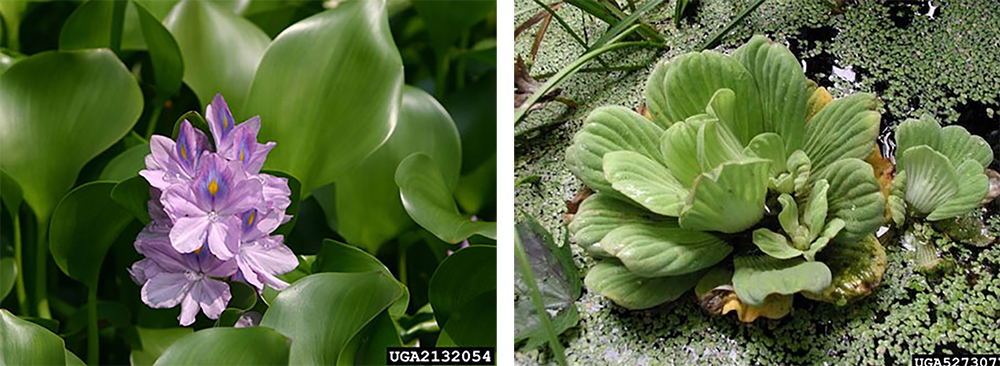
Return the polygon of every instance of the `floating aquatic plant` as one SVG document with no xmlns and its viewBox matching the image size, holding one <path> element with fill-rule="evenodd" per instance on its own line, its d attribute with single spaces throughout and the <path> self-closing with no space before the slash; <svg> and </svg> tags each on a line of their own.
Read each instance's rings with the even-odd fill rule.
<svg viewBox="0 0 1000 366">
<path fill-rule="evenodd" d="M 882 225 L 885 201 L 871 166 L 863 160 L 874 151 L 880 118 L 875 96 L 859 92 L 835 101 L 827 91 L 806 78 L 798 61 L 787 48 L 758 35 L 730 55 L 709 51 L 686 53 L 656 66 L 646 84 L 646 117 L 618 105 L 594 109 L 566 152 L 569 169 L 596 193 L 584 201 L 569 226 L 578 244 L 598 261 L 585 278 L 586 287 L 629 309 L 645 309 L 675 299 L 695 286 L 703 307 L 718 315 L 735 309 L 745 322 L 760 316 L 779 318 L 790 310 L 793 294 L 801 293 L 814 299 L 841 304 L 868 293 L 878 283 L 885 268 L 885 254 L 873 233 Z"/>
</svg>

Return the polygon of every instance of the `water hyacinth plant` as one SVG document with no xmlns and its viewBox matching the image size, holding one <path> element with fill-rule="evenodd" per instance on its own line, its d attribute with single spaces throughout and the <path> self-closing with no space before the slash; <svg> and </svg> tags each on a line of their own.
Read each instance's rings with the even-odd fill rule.
<svg viewBox="0 0 1000 366">
<path fill-rule="evenodd" d="M 629 309 L 643 309 L 673 300 L 694 287 L 703 307 L 716 315 L 736 310 L 741 320 L 750 321 L 759 316 L 778 318 L 789 313 L 794 293 L 841 305 L 869 293 L 879 282 L 885 267 L 885 253 L 873 234 L 882 225 L 885 201 L 871 166 L 863 160 L 874 152 L 880 117 L 874 95 L 858 93 L 834 100 L 826 90 L 807 80 L 797 59 L 784 47 L 758 35 L 729 55 L 713 51 L 685 53 L 656 66 L 646 83 L 646 116 L 616 105 L 593 110 L 565 153 L 569 168 L 595 193 L 584 201 L 568 226 L 578 244 L 599 261 L 585 276 L 586 287 Z"/>
</svg>

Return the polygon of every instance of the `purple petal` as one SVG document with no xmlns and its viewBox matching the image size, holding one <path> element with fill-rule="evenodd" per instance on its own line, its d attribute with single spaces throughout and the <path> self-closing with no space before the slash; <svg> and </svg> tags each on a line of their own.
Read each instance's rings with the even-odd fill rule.
<svg viewBox="0 0 1000 366">
<path fill-rule="evenodd" d="M 217 148 L 224 147 L 223 143 L 231 130 L 235 127 L 235 121 L 224 99 L 220 94 L 216 94 L 211 103 L 206 108 L 206 119 Z"/>
<path fill-rule="evenodd" d="M 256 288 L 259 292 L 263 291 L 263 284 L 258 277 L 257 273 L 253 269 L 249 263 L 248 258 L 241 253 L 241 255 L 237 256 L 238 270 L 238 274 L 241 280 Z"/>
<path fill-rule="evenodd" d="M 261 322 L 262 316 L 259 312 L 253 311 L 247 311 L 242 314 L 234 325 L 233 327 L 236 328 L 249 327 L 256 326 Z"/>
<path fill-rule="evenodd" d="M 138 285 L 144 285 L 147 280 L 160 274 L 163 270 L 152 260 L 148 258 L 145 258 L 133 263 L 132 267 L 127 269 L 134 282 Z"/>
<path fill-rule="evenodd" d="M 161 196 L 160 201 L 163 206 L 166 213 L 174 220 L 185 217 L 201 217 L 206 216 L 211 209 L 210 202 L 200 201 L 186 185 L 182 184 L 168 186 Z"/>
<path fill-rule="evenodd" d="M 196 298 L 202 310 L 208 318 L 217 319 L 225 308 L 231 298 L 230 288 L 225 282 L 205 278 L 195 283 L 190 294 Z"/>
<path fill-rule="evenodd" d="M 239 215 L 253 208 L 263 201 L 262 193 L 263 189 L 260 182 L 255 179 L 247 179 L 240 182 L 228 193 L 226 197 L 217 197 L 214 208 L 219 215 Z"/>
<path fill-rule="evenodd" d="M 208 236 L 208 243 L 210 251 L 218 258 L 224 260 L 232 258 L 238 250 L 240 237 L 240 222 L 237 217 L 232 216 L 223 220 L 212 222 L 207 226 Z"/>
<path fill-rule="evenodd" d="M 277 211 L 270 211 L 263 213 L 255 209 L 251 209 L 243 214 L 241 218 L 243 225 L 243 231 L 241 238 L 241 242 L 251 242 L 270 234 L 280 226 L 285 215 Z"/>
<path fill-rule="evenodd" d="M 245 169 L 251 174 L 258 174 L 263 166 L 269 152 L 276 146 L 276 142 L 269 142 L 265 144 L 259 144 L 255 142 L 256 146 L 252 155 L 248 160 L 244 162 Z"/>
<path fill-rule="evenodd" d="M 290 205 L 291 201 L 290 199 L 291 191 L 288 185 L 288 179 L 277 177 L 267 174 L 260 174 L 257 176 L 263 184 L 263 188 L 262 192 L 264 201 L 267 203 L 267 210 L 274 210 L 284 212 Z"/>
<path fill-rule="evenodd" d="M 173 154 L 173 158 L 177 161 L 180 168 L 189 176 L 195 173 L 198 160 L 204 150 L 206 150 L 208 142 L 206 137 L 203 132 L 194 128 L 187 120 L 183 120 L 178 135 Z"/>
<path fill-rule="evenodd" d="M 237 264 L 235 260 L 220 260 L 213 254 L 203 252 L 197 255 L 198 268 L 200 272 L 208 276 L 221 278 L 230 276 L 237 272 Z"/>
<path fill-rule="evenodd" d="M 168 308 L 176 306 L 188 293 L 191 283 L 185 273 L 179 273 L 162 272 L 148 279 L 141 289 L 141 299 L 149 306 L 153 308 Z"/>
<path fill-rule="evenodd" d="M 295 269 L 299 263 L 293 252 L 286 246 L 282 244 L 283 237 L 279 235 L 265 238 L 249 244 L 245 244 L 240 247 L 240 259 L 245 262 L 245 266 L 241 266 L 241 272 L 249 280 L 254 276 L 248 270 L 256 274 L 259 281 L 273 288 L 280 290 L 286 288 L 288 284 L 274 276 L 290 272 Z"/>
<path fill-rule="evenodd" d="M 180 325 L 187 326 L 193 323 L 196 317 L 199 310 L 199 305 L 197 301 L 191 294 L 187 294 L 183 299 L 181 306 L 181 312 L 178 318 Z"/>
<path fill-rule="evenodd" d="M 159 135 L 153 135 L 150 139 L 150 150 L 152 159 L 155 164 L 151 167 L 149 159 L 146 160 L 147 168 L 151 170 L 160 169 L 165 169 L 172 161 L 172 156 L 175 150 L 176 144 L 174 141 L 167 137 Z"/>
<path fill-rule="evenodd" d="M 177 219 L 169 234 L 171 245 L 178 251 L 182 253 L 188 253 L 193 252 L 203 246 L 208 235 L 208 228 L 211 221 L 205 217 L 184 217 Z"/>
</svg>

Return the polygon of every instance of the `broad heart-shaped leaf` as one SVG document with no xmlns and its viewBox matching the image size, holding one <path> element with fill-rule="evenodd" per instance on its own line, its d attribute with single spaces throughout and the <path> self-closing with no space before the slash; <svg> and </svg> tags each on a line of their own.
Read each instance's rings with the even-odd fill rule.
<svg viewBox="0 0 1000 366">
<path fill-rule="evenodd" d="M 383 1 L 349 1 L 296 23 L 280 34 L 268 48 L 260 63 L 243 110 L 245 116 L 260 115 L 263 121 L 260 133 L 261 140 L 278 142 L 278 146 L 269 155 L 264 167 L 284 171 L 298 178 L 303 187 L 303 197 L 308 196 L 314 189 L 328 184 L 343 176 L 347 169 L 368 155 L 387 139 L 396 123 L 403 80 L 402 61 L 391 37 Z"/>
<path fill-rule="evenodd" d="M 695 115 L 703 113 L 717 90 L 725 88 L 733 91 L 738 102 L 734 103 L 733 118 L 723 120 L 732 132 L 744 146 L 755 136 L 764 131 L 763 117 L 758 89 L 750 72 L 735 59 L 714 51 L 705 51 L 698 53 L 689 53 L 675 57 L 664 63 L 658 65 L 651 74 L 646 85 L 646 101 L 654 122 L 664 128 Z"/>
<path fill-rule="evenodd" d="M 65 51 L 98 48 L 110 48 L 115 1 L 91 1 L 81 5 L 67 18 L 60 31 L 59 40 L 59 49 Z"/>
<path fill-rule="evenodd" d="M 584 281 L 589 290 L 608 298 L 616 304 L 631 310 L 637 310 L 649 308 L 666 302 L 673 301 L 695 286 L 698 280 L 704 273 L 700 271 L 677 276 L 649 278 L 641 277 L 631 273 L 625 266 L 615 259 L 599 260 L 596 265 L 589 270 Z"/>
<path fill-rule="evenodd" d="M 957 172 L 959 179 L 959 183 L 958 188 L 953 196 L 945 202 L 937 207 L 927 216 L 927 220 L 935 221 L 958 216 L 967 213 L 980 206 L 982 201 L 989 192 L 990 186 L 989 177 L 985 174 L 981 165 L 972 159 L 968 159 L 957 168 Z"/>
<path fill-rule="evenodd" d="M 12 217 L 18 214 L 23 198 L 23 192 L 19 184 L 4 170 L 0 169 L 0 199 L 2 199 L 4 207 Z"/>
<path fill-rule="evenodd" d="M 43 52 L 20 61 L 3 74 L 4 79 L 0 86 L 0 129 L 0 144 L 5 149 L 0 159 L 0 167 L 19 183 L 24 192 L 24 198 L 40 218 L 47 219 L 57 202 L 72 186 L 81 168 L 90 160 L 125 135 L 140 116 L 143 106 L 142 94 L 135 79 L 113 53 L 105 49 L 67 52 Z"/>
<path fill-rule="evenodd" d="M 762 105 L 762 115 L 764 123 L 764 131 L 774 132 L 781 136 L 785 145 L 785 151 L 790 153 L 801 148 L 807 111 L 807 80 L 801 65 L 794 55 L 784 46 L 773 42 L 762 35 L 755 35 L 752 39 L 736 50 L 732 56 L 736 59 L 752 74 L 758 88 Z"/>
<path fill-rule="evenodd" d="M 321 249 L 311 267 L 311 273 L 332 272 L 339 273 L 380 272 L 390 277 L 395 278 L 384 264 L 372 255 L 352 246 L 330 239 L 324 239 Z M 392 304 L 388 310 L 393 317 L 397 318 L 405 313 L 409 300 L 409 292 L 406 286 L 397 280 L 397 284 L 402 288 L 403 295 Z"/>
<path fill-rule="evenodd" d="M 462 158 L 458 130 L 446 110 L 430 95 L 415 87 L 405 86 L 397 124 L 388 140 L 377 150 L 363 160 L 335 184 L 335 203 L 338 226 L 335 230 L 349 242 L 367 249 L 371 253 L 375 253 L 381 244 L 397 236 L 404 230 L 414 225 L 400 201 L 399 190 L 393 178 L 400 161 L 414 152 L 422 152 L 433 158 L 440 168 L 448 190 L 453 192 L 458 182 Z M 331 206 L 320 202 L 325 207 Z"/>
<path fill-rule="evenodd" d="M 464 347 L 483 346 L 495 347 L 496 343 L 497 305 L 497 296 L 495 291 L 481 294 L 475 298 L 467 302 L 451 313 L 449 320 L 443 327 L 436 346 L 440 347 L 449 346 L 460 346 Z"/>
<path fill-rule="evenodd" d="M 590 113 L 584 123 L 584 127 L 574 136 L 572 145 L 566 150 L 566 162 L 569 169 L 590 188 L 597 192 L 624 197 L 612 188 L 603 171 L 603 156 L 609 152 L 625 150 L 636 152 L 663 163 L 663 158 L 659 151 L 659 139 L 663 130 L 640 115 L 626 108 L 618 106 L 607 106 L 596 109 Z"/>
<path fill-rule="evenodd" d="M 765 199 L 768 186 L 770 161 L 756 158 L 748 158 L 742 161 L 723 164 L 711 172 L 702 174 L 697 180 L 679 219 L 680 226 L 685 229 L 703 231 L 718 231 L 726 233 L 734 233 L 745 230 L 758 222 L 763 216 Z"/>
<path fill-rule="evenodd" d="M 0 258 L 0 280 L 0 300 L 6 299 L 6 297 L 12 289 L 15 282 L 15 279 L 19 270 L 14 259 L 10 257 L 3 258 Z"/>
<path fill-rule="evenodd" d="M 383 365 L 388 364 L 386 347 L 402 347 L 402 341 L 391 316 L 388 311 L 383 311 L 354 336 L 348 345 L 340 355 L 338 365 Z"/>
<path fill-rule="evenodd" d="M 697 271 L 712 266 L 724 259 L 732 251 L 732 247 L 720 238 L 708 233 L 677 228 L 668 228 L 642 224 L 629 224 L 613 230 L 601 241 L 601 246 L 610 254 L 618 258 L 632 274 L 644 277 L 659 277 L 680 275 Z"/>
<path fill-rule="evenodd" d="M 262 326 L 234 328 L 227 327 L 209 328 L 195 332 L 176 341 L 157 359 L 155 365 L 270 365 L 289 364 L 290 343 L 294 344 L 292 340 L 284 336 L 276 330 Z"/>
<path fill-rule="evenodd" d="M 864 159 L 868 157 L 874 148 L 880 121 L 880 115 L 877 111 L 877 100 L 874 95 L 866 93 L 856 93 L 846 97 L 835 100 L 817 113 L 805 127 L 803 149 L 811 161 L 813 175 L 818 174 L 838 160 L 850 158 Z"/>
<path fill-rule="evenodd" d="M 820 293 L 803 292 L 804 296 L 816 300 L 829 302 L 841 306 L 845 305 L 850 301 L 870 294 L 873 289 L 878 286 L 887 266 L 887 259 L 885 250 L 874 235 L 869 234 L 857 241 L 839 243 L 825 250 L 818 255 L 818 259 L 824 263 L 828 264 L 833 276 L 830 285 Z"/>
<path fill-rule="evenodd" d="M 180 327 L 160 329 L 149 329 L 136 326 L 135 329 L 141 344 L 141 349 L 134 349 L 130 355 L 130 363 L 135 366 L 146 365 L 153 365 L 163 352 L 179 339 L 193 333 L 193 328 Z"/>
<path fill-rule="evenodd" d="M 606 179 L 611 183 L 613 188 L 653 212 L 668 216 L 679 216 L 689 191 L 675 179 L 667 168 L 660 163 L 641 154 L 631 151 L 615 151 L 604 154 L 603 167 Z"/>
<path fill-rule="evenodd" d="M 360 273 L 322 273 L 309 275 L 297 281 L 283 291 L 272 301 L 259 325 L 274 328 L 292 340 L 288 364 L 334 364 L 345 347 L 355 334 L 404 293 L 395 280 L 381 272 Z"/>
<path fill-rule="evenodd" d="M 148 202 L 150 199 L 150 195 L 148 182 L 142 177 L 137 175 L 133 177 L 117 183 L 111 191 L 110 195 L 113 200 L 133 215 L 137 219 L 144 224 L 148 224 L 151 220 L 148 210 Z"/>
<path fill-rule="evenodd" d="M 636 223 L 647 224 L 664 227 L 678 227 L 676 218 L 658 215 L 651 212 L 628 201 L 623 200 L 601 193 L 597 193 L 585 199 L 569 224 L 567 229 L 573 234 L 577 244 L 593 256 L 602 257 L 611 256 L 597 245 L 610 231 L 627 224 Z"/>
<path fill-rule="evenodd" d="M 436 162 L 426 154 L 416 152 L 404 159 L 399 165 L 395 173 L 395 181 L 399 189 L 399 194 L 403 205 L 410 217 L 420 225 L 442 240 L 451 243 L 458 243 L 473 235 L 480 235 L 496 240 L 496 223 L 480 221 L 473 221 L 460 214 L 450 191 Z"/>
<path fill-rule="evenodd" d="M 830 184 L 827 193 L 827 203 L 828 207 L 827 220 L 838 218 L 845 222 L 845 227 L 837 236 L 835 242 L 847 242 L 859 240 L 878 229 L 884 222 L 885 199 L 881 192 L 872 167 L 867 163 L 858 159 L 842 159 L 832 164 L 819 175 L 810 175 L 813 183 L 824 178 Z"/>
<path fill-rule="evenodd" d="M 100 175 L 100 180 L 121 181 L 138 176 L 139 171 L 145 169 L 145 156 L 150 154 L 150 148 L 148 144 L 141 144 L 130 148 L 121 153 L 110 161 L 105 167 Z"/>
<path fill-rule="evenodd" d="M 64 343 L 62 338 L 41 326 L 15 316 L 5 309 L 0 309 L 0 343 L 0 361 L 6 365 L 66 365 Z"/>
<path fill-rule="evenodd" d="M 184 64 L 179 46 L 171 34 L 157 18 L 141 3 L 134 1 L 130 1 L 128 6 L 134 6 L 142 32 L 152 63 L 154 79 L 157 89 L 157 101 L 162 100 L 178 92 L 181 86 L 181 81 L 184 75 Z"/>
<path fill-rule="evenodd" d="M 459 250 L 446 258 L 438 267 L 434 273 L 429 284 L 428 296 L 438 325 L 442 327 L 446 327 L 452 314 L 482 295 L 496 292 L 496 246 L 474 245 Z"/>
<path fill-rule="evenodd" d="M 921 145 L 903 151 L 902 158 L 898 160 L 900 171 L 906 172 L 906 190 L 905 199 L 909 208 L 919 214 L 929 214 L 946 202 L 958 191 L 960 182 L 958 172 L 946 156 L 935 151 L 927 145 Z"/>
<path fill-rule="evenodd" d="M 767 256 L 743 256 L 734 258 L 734 264 L 733 285 L 740 300 L 755 307 L 763 304 L 766 297 L 771 294 L 777 294 L 790 295 L 801 291 L 816 292 L 821 292 L 828 287 L 831 281 L 831 273 L 828 267 L 821 262 L 807 261 L 800 258 L 792 259 L 778 259 Z"/>
<path fill-rule="evenodd" d="M 132 219 L 132 215 L 112 200 L 111 193 L 115 186 L 115 182 L 92 182 L 83 185 L 70 192 L 60 203 L 53 214 L 49 228 L 49 244 L 53 258 L 60 269 L 70 277 L 85 284 L 89 287 L 97 286 L 101 266 L 107 251 L 124 228 Z"/>
<path fill-rule="evenodd" d="M 523 249 L 530 268 L 523 268 L 520 261 L 515 261 L 515 344 L 527 339 L 524 347 L 529 349 L 545 343 L 548 338 L 540 316 L 550 317 L 553 330 L 558 335 L 575 324 L 579 319 L 574 302 L 581 295 L 581 283 L 577 267 L 573 261 L 571 249 L 567 240 L 561 247 L 556 244 L 549 232 L 532 217 L 527 215 L 526 220 L 517 224 L 515 228 L 516 233 L 515 242 Z M 525 275 L 529 269 L 536 282 L 544 309 L 544 314 L 540 314 L 534 305 L 532 293 Z"/>
<path fill-rule="evenodd" d="M 782 138 L 778 134 L 770 133 L 763 133 L 754 137 L 748 144 L 742 153 L 747 156 L 756 157 L 771 160 L 771 166 L 770 171 L 772 177 L 776 177 L 782 172 L 786 171 L 787 162 L 786 158 L 791 152 L 786 153 Z"/>
<path fill-rule="evenodd" d="M 217 93 L 222 93 L 236 115 L 247 97 L 249 87 L 266 48 L 270 40 L 266 34 L 249 21 L 227 11 L 208 1 L 193 0 L 179 2 L 164 19 L 163 23 L 173 36 L 183 56 L 183 80 L 197 96 L 202 106 L 208 105 Z M 276 90 L 273 99 L 297 99 L 289 94 L 281 94 Z M 262 127 L 266 128 L 274 123 L 264 115 Z M 269 157 L 278 151 L 276 148 Z M 290 65 L 290 70 L 297 70 Z M 266 138 L 271 136 L 265 135 L 261 138 Z"/>
</svg>

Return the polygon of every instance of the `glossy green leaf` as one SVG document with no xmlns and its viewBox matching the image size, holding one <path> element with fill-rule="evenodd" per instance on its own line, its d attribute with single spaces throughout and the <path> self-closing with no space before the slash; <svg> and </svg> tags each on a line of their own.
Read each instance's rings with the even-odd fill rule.
<svg viewBox="0 0 1000 366">
<path fill-rule="evenodd" d="M 824 179 L 828 181 L 827 200 L 828 207 L 827 220 L 838 218 L 845 222 L 845 227 L 836 238 L 836 242 L 847 242 L 859 240 L 865 236 L 877 230 L 884 222 L 885 199 L 880 190 L 879 184 L 875 177 L 871 165 L 859 159 L 843 159 L 834 163 L 818 176 L 812 175 L 814 181 Z"/>
<path fill-rule="evenodd" d="M 490 14 L 496 12 L 496 1 L 476 1 L 443 0 L 439 1 L 418 1 L 413 3 L 413 7 L 424 20 L 424 24 L 431 25 L 426 28 L 436 48 L 444 50 L 451 46 L 458 39 L 461 32 L 482 21 Z"/>
<path fill-rule="evenodd" d="M 289 344 L 293 342 L 275 330 L 267 327 L 259 326 L 257 327 L 233 328 L 225 327 L 200 330 L 177 340 L 158 357 L 154 365 L 276 365 L 289 363 Z"/>
<path fill-rule="evenodd" d="M 14 258 L 8 257 L 0 258 L 0 300 L 4 300 L 13 288 L 18 271 L 17 265 Z"/>
<path fill-rule="evenodd" d="M 25 58 L 25 56 L 15 51 L 7 49 L 0 49 L 0 74 L 2 74 L 8 70 L 12 65 L 21 60 Z"/>
<path fill-rule="evenodd" d="M 83 360 L 67 349 L 64 350 L 66 362 L 66 366 L 86 366 Z"/>
<path fill-rule="evenodd" d="M 842 242 L 827 249 L 818 255 L 818 259 L 827 264 L 833 276 L 830 285 L 823 291 L 819 293 L 802 292 L 806 297 L 816 300 L 825 301 L 841 306 L 846 305 L 848 302 L 870 294 L 880 283 L 887 266 L 887 260 L 886 253 L 879 241 L 874 235 L 869 234 L 860 240 L 852 242 Z"/>
<path fill-rule="evenodd" d="M 647 309 L 665 302 L 673 301 L 694 287 L 699 278 L 703 275 L 702 271 L 677 276 L 652 278 L 640 277 L 631 273 L 626 267 L 616 260 L 602 260 L 590 269 L 585 278 L 585 284 L 589 290 L 608 298 L 616 304 L 631 310 Z"/>
<path fill-rule="evenodd" d="M 743 256 L 734 258 L 734 264 L 733 285 L 740 300 L 755 307 L 763 304 L 766 297 L 771 294 L 779 294 L 788 295 L 803 291 L 819 293 L 826 289 L 831 281 L 831 273 L 828 267 L 821 262 L 807 261 L 800 259 L 778 259 L 767 256 Z"/>
<path fill-rule="evenodd" d="M 4 208 L 10 213 L 12 217 L 18 214 L 23 198 L 23 192 L 19 184 L 4 170 L 0 169 L 0 198 L 3 202 Z"/>
<path fill-rule="evenodd" d="M 149 191 L 150 188 L 144 177 L 139 176 L 133 177 L 117 183 L 111 191 L 110 196 L 113 200 L 144 224 L 150 223 L 151 219 L 148 210 L 148 206 L 147 202 L 150 200 Z"/>
<path fill-rule="evenodd" d="M 49 232 L 49 245 L 54 260 L 61 270 L 70 277 L 92 288 L 97 285 L 101 266 L 108 249 L 132 218 L 131 214 L 112 200 L 111 193 L 116 184 L 112 182 L 91 182 L 74 189 L 60 202 L 52 216 Z"/>
<path fill-rule="evenodd" d="M 395 173 L 395 182 L 399 188 L 401 200 L 405 209 L 413 220 L 442 240 L 451 243 L 458 243 L 473 235 L 480 235 L 496 240 L 496 223 L 479 221 L 473 221 L 459 213 L 457 207 L 445 180 L 436 162 L 428 155 L 418 152 L 407 157 L 400 163 Z"/>
<path fill-rule="evenodd" d="M 786 157 L 792 153 L 790 152 L 786 153 L 783 140 L 778 134 L 772 133 L 763 133 L 754 137 L 748 144 L 743 152 L 743 155 L 771 160 L 771 168 L 770 170 L 771 176 L 778 176 L 779 173 L 786 171 L 787 163 Z"/>
<path fill-rule="evenodd" d="M 664 162 L 659 150 L 659 136 L 663 133 L 662 129 L 638 114 L 624 107 L 610 106 L 596 109 L 590 113 L 584 123 L 584 128 L 574 136 L 572 145 L 566 150 L 566 163 L 570 171 L 592 189 L 601 193 L 620 196 L 606 179 L 603 170 L 603 156 L 609 152 L 625 150 L 637 152 L 656 161 Z"/>
<path fill-rule="evenodd" d="M 641 154 L 631 151 L 613 151 L 604 155 L 603 162 L 603 168 L 607 181 L 611 183 L 613 188 L 653 212 L 668 216 L 679 216 L 685 200 L 688 194 L 688 189 L 675 179 L 664 165 Z"/>
<path fill-rule="evenodd" d="M 354 335 L 404 293 L 394 279 L 380 272 L 360 273 L 320 273 L 307 276 L 289 286 L 274 298 L 261 321 L 261 326 L 274 328 L 292 340 L 289 364 L 333 364 Z"/>
<path fill-rule="evenodd" d="M 142 94 L 135 79 L 113 53 L 106 49 L 68 52 L 46 52 L 35 55 L 17 63 L 3 75 L 4 80 L 0 85 L 0 110 L 4 111 L 0 117 L 0 145 L 4 146 L 4 153 L 0 159 L 0 167 L 19 183 L 24 191 L 24 198 L 40 218 L 47 218 L 58 201 L 72 186 L 82 166 L 120 139 L 129 131 L 140 115 L 143 105 Z"/>
<path fill-rule="evenodd" d="M 330 239 L 325 239 L 321 249 L 311 267 L 311 273 L 331 272 L 348 273 L 373 272 L 372 271 L 380 272 L 391 278 L 395 278 L 385 265 L 372 255 L 352 246 Z M 397 281 L 403 292 L 402 296 L 393 303 L 389 310 L 392 316 L 397 318 L 405 313 L 409 300 L 409 292 L 405 285 Z"/>
<path fill-rule="evenodd" d="M 59 37 L 59 49 L 65 51 L 98 48 L 110 48 L 115 1 L 89 1 L 79 6 L 70 16 L 62 26 Z"/>
<path fill-rule="evenodd" d="M 982 166 L 977 162 L 971 159 L 969 159 L 957 167 L 958 185 L 956 192 L 948 200 L 938 206 L 927 216 L 927 220 L 934 221 L 960 216 L 971 211 L 980 206 L 983 200 L 989 192 L 990 188 L 990 184 L 989 177 L 985 174 Z"/>
<path fill-rule="evenodd" d="M 343 365 L 388 365 L 386 347 L 402 347 L 402 341 L 391 316 L 388 311 L 384 311 L 378 315 L 360 331 L 356 334 L 344 351 L 340 354 L 338 364 Z"/>
<path fill-rule="evenodd" d="M 439 337 L 437 346 L 482 347 L 496 347 L 497 297 L 495 289 L 491 292 L 483 293 L 467 302 L 451 312 L 449 319 L 442 329 L 442 334 L 447 334 L 447 338 Z"/>
<path fill-rule="evenodd" d="M 216 93 L 222 93 L 238 121 L 240 109 L 247 97 L 250 86 L 258 66 L 270 40 L 262 31 L 250 22 L 208 1 L 194 0 L 186 0 L 178 3 L 162 22 L 172 35 L 183 56 L 183 80 L 197 96 L 201 106 L 208 105 Z M 271 120 L 263 116 L 262 127 L 274 124 Z M 295 99 L 286 94 L 274 94 L 282 96 L 281 100 Z M 243 120 L 253 115 L 244 115 Z"/>
<path fill-rule="evenodd" d="M 720 231 L 726 233 L 733 233 L 745 230 L 753 226 L 764 216 L 764 200 L 767 195 L 769 160 L 751 158 L 743 161 L 724 164 L 709 173 L 702 174 L 695 182 L 691 196 L 679 219 L 680 226 L 686 229 L 704 231 Z"/>
<path fill-rule="evenodd" d="M 329 184 L 345 174 L 348 169 L 376 149 L 386 140 L 396 123 L 403 80 L 401 59 L 392 40 L 382 1 L 350 1 L 296 23 L 280 34 L 267 49 L 255 76 L 243 111 L 246 117 L 260 115 L 262 122 L 260 140 L 279 142 L 277 146 L 269 155 L 264 167 L 284 171 L 300 179 L 304 198 L 314 189 Z M 243 103 L 230 102 L 232 107 Z"/>
<path fill-rule="evenodd" d="M 497 164 L 495 148 L 491 155 L 481 164 L 472 171 L 460 177 L 454 195 L 456 201 L 462 212 L 477 213 L 490 206 L 491 203 L 495 203 L 497 198 Z"/>
<path fill-rule="evenodd" d="M 838 99 L 829 104 L 817 113 L 805 127 L 803 149 L 811 161 L 813 174 L 818 174 L 839 160 L 851 158 L 865 159 L 872 153 L 879 130 L 880 115 L 877 111 L 878 101 L 874 95 L 865 93 L 855 93 L 843 98 Z"/>
<path fill-rule="evenodd" d="M 909 208 L 920 214 L 929 214 L 946 202 L 958 191 L 960 183 L 958 172 L 946 156 L 937 152 L 924 144 L 904 151 L 902 157 L 899 161 L 899 171 L 906 171 L 907 177 L 905 198 Z"/>
<path fill-rule="evenodd" d="M 708 233 L 677 228 L 662 227 L 642 224 L 629 224 L 613 230 L 601 241 L 601 247 L 611 255 L 617 257 L 632 274 L 644 277 L 655 277 L 674 276 L 694 272 L 713 265 L 721 261 L 734 249 L 720 238 Z"/>
<path fill-rule="evenodd" d="M 807 111 L 807 80 L 799 60 L 783 45 L 775 43 L 761 35 L 755 35 L 746 43 L 735 51 L 731 57 L 738 60 L 753 76 L 759 91 L 764 126 L 764 131 L 774 132 L 781 136 L 785 149 L 789 153 L 801 148 Z"/>
<path fill-rule="evenodd" d="M 478 245 L 464 248 L 447 257 L 438 267 L 430 281 L 428 296 L 438 324 L 443 327 L 447 325 L 450 316 L 467 303 L 486 293 L 496 293 L 496 256 L 497 248 L 493 246 Z"/>
<path fill-rule="evenodd" d="M 766 228 L 762 228 L 754 230 L 752 238 L 753 243 L 762 251 L 769 256 L 780 259 L 787 259 L 796 257 L 802 255 L 803 251 L 793 246 L 786 236 L 772 231 Z"/>
<path fill-rule="evenodd" d="M 634 204 L 601 193 L 597 193 L 585 199 L 569 224 L 568 229 L 574 236 L 577 245 L 583 248 L 591 255 L 602 257 L 610 256 L 597 244 L 611 231 L 619 227 L 632 223 L 653 225 L 664 227 L 678 227 L 676 219 L 672 217 L 660 216 Z"/>
<path fill-rule="evenodd" d="M 698 53 L 693 52 L 675 57 L 664 63 L 657 65 L 646 83 L 646 101 L 654 122 L 664 128 L 695 115 L 704 113 L 716 91 L 723 88 L 733 90 L 739 101 L 734 106 L 733 119 L 725 121 L 732 132 L 744 146 L 756 135 L 764 132 L 760 96 L 751 73 L 735 59 L 714 51 L 705 51 Z"/>
<path fill-rule="evenodd" d="M 63 339 L 41 326 L 15 316 L 5 309 L 0 309 L 0 334 L 4 335 L 0 339 L 0 361 L 6 365 L 66 365 Z"/>
<path fill-rule="evenodd" d="M 148 49 L 153 69 L 153 74 L 158 96 L 163 99 L 173 95 L 179 91 L 181 86 L 181 81 L 184 76 L 184 63 L 178 43 L 160 21 L 141 3 L 130 0 L 129 5 L 134 7 L 137 14 L 143 36 Z"/>
<path fill-rule="evenodd" d="M 397 124 L 388 140 L 377 150 L 363 160 L 335 183 L 336 195 L 336 215 L 339 219 L 337 231 L 350 243 L 366 248 L 370 253 L 375 253 L 380 245 L 414 225 L 400 201 L 399 189 L 394 182 L 394 174 L 401 161 L 412 153 L 420 152 L 428 155 L 438 164 L 448 191 L 454 191 L 458 182 L 462 154 L 458 131 L 446 110 L 430 95 L 417 88 L 405 86 Z M 321 205 L 328 208 L 330 204 L 320 201 Z"/>
<path fill-rule="evenodd" d="M 119 182 L 137 176 L 139 171 L 145 169 L 145 156 L 150 154 L 150 148 L 148 144 L 141 144 L 130 148 L 112 159 L 105 167 L 100 175 L 100 180 L 117 181 Z"/>
</svg>

